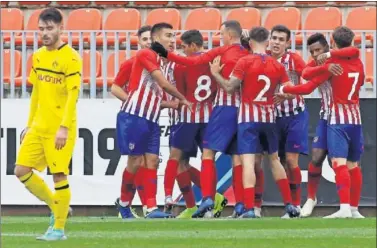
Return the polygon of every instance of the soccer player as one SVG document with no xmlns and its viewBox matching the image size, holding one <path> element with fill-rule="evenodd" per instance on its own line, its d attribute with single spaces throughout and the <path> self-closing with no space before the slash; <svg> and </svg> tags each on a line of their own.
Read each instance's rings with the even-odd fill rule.
<svg viewBox="0 0 377 248">
<path fill-rule="evenodd" d="M 305 102 L 303 96 L 290 97 L 279 104 L 276 108 L 277 115 L 276 120 L 279 138 L 279 156 L 287 171 L 291 190 L 293 205 L 300 208 L 301 196 L 301 183 L 302 179 L 299 164 L 299 154 L 308 154 L 308 136 L 307 138 L 309 116 L 305 108 Z M 282 25 L 276 25 L 271 29 L 270 45 L 271 56 L 278 60 L 285 67 L 291 82 L 296 85 L 301 83 L 301 74 L 306 64 L 301 57 L 296 53 L 285 51 L 290 43 L 290 30 L 286 27 Z M 288 219 L 288 214 L 282 217 Z"/>
<path fill-rule="evenodd" d="M 157 184 L 157 169 L 159 160 L 160 130 L 158 123 L 163 93 L 165 92 L 177 98 L 181 104 L 191 107 L 191 105 L 181 93 L 165 79 L 160 68 L 160 60 L 158 55 L 148 48 L 138 51 L 132 69 L 129 86 L 129 95 L 122 107 L 122 120 L 125 122 L 117 127 L 118 136 L 122 135 L 123 139 L 119 146 L 121 153 L 128 155 L 124 186 L 127 192 L 125 200 L 119 201 L 121 215 L 132 216 L 130 206 L 131 201 L 134 194 L 134 183 L 136 172 L 143 161 L 146 166 L 144 173 L 145 200 L 147 207 L 147 211 L 146 218 L 168 218 L 172 216 L 158 210 L 156 202 Z M 152 41 L 158 41 L 167 49 L 173 47 L 174 43 L 174 38 L 172 26 L 166 23 L 156 23 L 151 30 Z M 120 120 L 120 114 L 117 119 Z"/>
<path fill-rule="evenodd" d="M 321 95 L 321 106 L 319 114 L 320 118 L 316 128 L 316 134 L 312 143 L 312 159 L 308 167 L 308 173 L 307 200 L 302 209 L 300 216 L 302 217 L 306 217 L 310 216 L 317 202 L 316 195 L 317 190 L 321 176 L 322 170 L 322 165 L 327 155 L 327 122 L 330 112 L 330 106 L 329 106 L 332 93 L 330 81 L 328 80 L 321 84 L 318 88 Z M 322 63 L 321 57 L 327 57 L 327 53 L 329 52 L 331 57 L 339 56 L 340 58 L 357 57 L 359 56 L 359 50 L 353 47 L 340 49 L 341 50 L 333 50 L 330 52 L 329 45 L 324 35 L 320 33 L 315 33 L 309 37 L 307 43 L 311 56 L 314 59 L 308 63 L 306 67 L 314 67 Z M 305 68 L 302 75 L 305 80 L 310 80 L 317 75 L 316 74 L 312 75 L 305 73 Z"/>
<path fill-rule="evenodd" d="M 318 76 L 306 84 L 297 86 L 283 86 L 280 93 L 303 94 L 309 94 L 324 81 L 330 80 L 332 91 L 330 102 L 330 112 L 327 129 L 327 144 L 329 156 L 331 158 L 332 166 L 335 172 L 335 179 L 338 193 L 340 200 L 340 210 L 324 218 L 363 218 L 358 209 L 362 186 L 362 175 L 361 170 L 358 166 L 363 150 L 363 138 L 359 105 L 359 91 L 364 82 L 365 77 L 363 64 L 358 57 L 347 59 L 332 58 L 326 61 L 325 65 L 319 66 L 312 69 L 312 73 L 317 72 Z M 334 42 L 334 48 L 338 49 L 351 46 L 354 38 L 354 33 L 348 28 L 343 26 L 335 29 L 332 35 Z M 338 64 L 342 69 L 333 75 L 328 70 L 333 70 L 334 64 Z"/>
<path fill-rule="evenodd" d="M 29 81 L 33 86 L 31 98 L 29 117 L 27 127 L 23 133 L 21 146 L 18 155 L 15 168 L 15 174 L 30 192 L 48 205 L 52 212 L 48 229 L 46 233 L 36 239 L 45 241 L 66 240 L 64 230 L 69 209 L 71 193 L 67 177 L 69 173 L 69 165 L 74 148 L 77 131 L 76 116 L 76 104 L 79 95 L 81 80 L 82 61 L 78 53 L 68 45 L 63 43 L 61 39 L 63 24 L 61 12 L 54 8 L 48 8 L 41 12 L 38 22 L 39 34 L 44 45 L 33 54 L 32 69 L 29 76 Z M 48 166 L 52 174 L 55 186 L 55 193 L 51 191 L 41 177 L 34 173 L 34 169 L 42 173 Z"/>
<path fill-rule="evenodd" d="M 280 84 L 285 83 L 289 81 L 287 74 L 284 67 L 272 57 L 266 54 L 266 50 L 268 43 L 269 31 L 263 27 L 256 27 L 250 30 L 250 45 L 254 53 L 240 59 L 237 63 L 233 71 L 229 80 L 225 80 L 220 73 L 223 66 L 220 67 L 219 59 L 215 59 L 211 67 L 211 71 L 217 82 L 228 92 L 232 92 L 237 89 L 241 88 L 241 102 L 238 117 L 238 129 L 237 136 L 238 146 L 238 151 L 241 156 L 243 168 L 244 206 L 245 210 L 241 217 L 244 218 L 255 218 L 254 206 L 255 184 L 256 180 L 255 175 L 255 155 L 260 154 L 264 151 L 268 152 L 273 175 L 281 191 L 287 214 L 293 217 L 297 217 L 299 213 L 298 209 L 291 204 L 291 197 L 288 180 L 284 169 L 279 160 L 278 153 L 278 139 L 275 121 L 275 115 L 273 95 L 276 89 Z"/>
<path fill-rule="evenodd" d="M 128 87 L 131 74 L 132 70 L 132 66 L 135 60 L 135 56 L 122 63 L 111 87 L 111 93 L 121 101 L 124 103 L 128 97 Z M 142 205 L 144 216 L 146 212 L 146 207 L 144 194 L 143 177 L 143 173 L 145 166 L 143 162 L 142 162 L 135 176 L 135 187 L 139 195 Z M 138 43 L 141 49 L 149 48 L 151 44 L 151 36 L 150 32 L 152 27 L 147 25 L 140 28 L 137 33 L 138 37 Z M 125 189 L 124 185 L 126 174 L 126 170 L 124 170 L 122 178 L 121 191 L 121 197 L 116 199 L 115 204 L 119 209 L 119 200 L 121 199 L 125 200 L 127 192 Z M 131 210 L 133 217 L 137 218 L 138 216 L 132 207 Z M 116 138 L 119 141 L 123 139 L 122 135 Z M 124 218 L 128 218 L 128 216 L 122 216 L 120 213 L 120 217 Z M 124 116 L 120 113 L 121 118 Z M 120 123 L 124 123 L 123 119 Z"/>
<path fill-rule="evenodd" d="M 218 87 L 213 110 L 208 123 L 204 137 L 203 144 L 203 148 L 201 174 L 201 186 L 203 197 L 202 202 L 197 211 L 193 214 L 193 217 L 202 217 L 208 212 L 207 217 L 213 216 L 214 201 L 217 183 L 215 162 L 214 161 L 216 152 L 222 152 L 232 155 L 233 165 L 233 175 L 235 179 L 232 181 L 238 184 L 233 186 L 237 202 L 242 202 L 243 195 L 242 178 L 242 169 L 241 162 L 236 150 L 237 115 L 240 97 L 238 90 L 231 94 L 227 93 L 222 87 Z M 221 62 L 225 65 L 222 74 L 225 78 L 228 78 L 235 65 L 240 58 L 247 55 L 250 52 L 241 45 L 242 29 L 238 21 L 226 21 L 221 26 L 220 33 L 223 40 L 224 46 L 213 49 L 198 56 L 185 57 L 176 55 L 173 53 L 169 52 L 157 43 L 152 43 L 152 49 L 169 60 L 187 66 L 191 66 L 207 64 L 221 54 Z"/>
<path fill-rule="evenodd" d="M 200 176 L 200 171 L 189 165 L 189 157 L 196 157 L 198 145 L 202 151 L 203 138 L 208 121 L 212 111 L 212 106 L 216 95 L 217 85 L 210 72 L 208 64 L 196 66 L 180 66 L 175 68 L 175 78 L 178 90 L 185 95 L 188 100 L 193 103 L 193 112 L 189 111 L 184 105 L 180 110 L 180 115 L 179 122 L 175 129 L 171 134 L 172 140 L 171 147 L 171 152 L 168 165 L 175 169 L 175 173 L 165 174 L 170 181 L 176 178 L 186 203 L 186 209 L 177 218 L 190 218 L 197 209 L 191 185 L 191 181 L 201 189 Z M 203 38 L 201 34 L 198 30 L 189 30 L 182 34 L 181 38 L 183 52 L 188 56 L 197 56 L 203 53 Z M 226 199 L 220 194 L 216 192 L 215 199 L 214 216 L 219 217 L 223 208 L 226 204 Z M 176 177 L 177 169 L 179 174 Z"/>
</svg>

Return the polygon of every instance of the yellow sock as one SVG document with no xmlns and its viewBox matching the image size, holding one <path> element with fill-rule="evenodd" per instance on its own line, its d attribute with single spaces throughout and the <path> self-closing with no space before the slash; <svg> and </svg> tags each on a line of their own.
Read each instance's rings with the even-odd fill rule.
<svg viewBox="0 0 377 248">
<path fill-rule="evenodd" d="M 43 180 L 43 179 L 36 174 L 32 172 L 31 172 L 27 174 L 19 178 L 19 179 L 32 194 L 42 201 L 43 201 L 48 205 L 52 212 L 54 212 L 54 196 L 52 192 L 48 187 L 48 186 Z"/>
<path fill-rule="evenodd" d="M 69 187 L 68 180 L 64 180 L 57 183 L 55 183 L 55 197 L 54 195 L 55 202 L 55 220 L 54 229 L 64 229 L 68 214 L 69 210 L 71 196 L 71 192 Z"/>
</svg>

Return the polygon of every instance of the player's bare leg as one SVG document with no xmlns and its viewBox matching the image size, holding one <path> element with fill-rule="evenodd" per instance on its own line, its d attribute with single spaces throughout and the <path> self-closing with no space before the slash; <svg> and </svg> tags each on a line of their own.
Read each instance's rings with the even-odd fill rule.
<svg viewBox="0 0 377 248">
<path fill-rule="evenodd" d="M 279 159 L 277 152 L 274 153 L 269 155 L 270 165 L 273 177 L 278 186 L 279 189 L 282 196 L 283 201 L 286 206 L 286 214 L 290 217 L 298 217 L 299 215 L 299 210 L 292 204 L 292 200 L 289 186 L 289 182 L 284 168 Z"/>
<path fill-rule="evenodd" d="M 340 210 L 328 216 L 323 217 L 325 218 L 351 218 L 352 214 L 350 206 L 350 189 L 351 185 L 350 174 L 348 170 L 347 164 L 347 160 L 344 158 L 332 158 L 332 165 L 335 172 L 335 176 L 336 186 L 338 193 L 340 201 Z"/>
<path fill-rule="evenodd" d="M 243 183 L 244 195 L 243 199 L 245 211 L 244 212 L 240 217 L 243 218 L 256 218 L 254 210 L 255 187 L 256 180 L 255 175 L 255 154 L 242 154 L 241 157 L 243 169 L 242 179 Z"/>
<path fill-rule="evenodd" d="M 303 206 L 300 216 L 303 217 L 307 217 L 311 215 L 313 210 L 317 203 L 317 200 L 316 195 L 321 176 L 322 170 L 322 166 L 327 154 L 327 150 L 317 148 L 313 148 L 312 151 L 312 159 L 308 167 L 308 187 L 307 200 Z"/>
<path fill-rule="evenodd" d="M 192 189 L 191 180 L 191 176 L 189 171 L 190 167 L 188 159 L 184 159 L 186 160 L 181 160 L 181 161 L 178 168 L 177 177 L 177 181 L 182 194 L 186 204 L 186 209 L 182 212 L 179 214 L 177 218 L 186 219 L 192 218 L 192 216 L 197 210 L 197 208 L 194 195 Z"/>
<path fill-rule="evenodd" d="M 255 205 L 254 210 L 256 217 L 261 218 L 262 214 L 261 215 L 262 210 L 261 208 L 263 200 L 264 184 L 264 173 L 262 164 L 263 158 L 263 154 L 256 154 L 255 157 L 255 173 L 256 177 L 255 192 L 255 198 L 254 203 Z"/>
<path fill-rule="evenodd" d="M 116 203 L 120 214 L 123 219 L 134 218 L 131 208 L 131 203 L 133 199 L 135 192 L 135 177 L 140 165 L 144 162 L 143 155 L 128 155 L 127 165 L 123 173 L 121 189 L 121 194 L 120 199 Z"/>
<path fill-rule="evenodd" d="M 171 214 L 167 214 L 161 211 L 157 207 L 156 197 L 157 191 L 157 170 L 159 162 L 159 158 L 157 154 L 147 153 L 144 155 L 146 167 L 144 177 L 145 194 L 147 207 L 147 213 L 146 218 L 171 218 L 172 216 Z"/>
<path fill-rule="evenodd" d="M 362 187 L 362 174 L 361 169 L 359 166 L 358 162 L 347 161 L 347 165 L 350 175 L 350 183 L 351 181 L 350 188 L 350 204 L 351 208 L 352 218 L 366 218 L 358 212 L 358 207 L 361 195 Z"/>
<path fill-rule="evenodd" d="M 203 151 L 202 156 L 201 179 L 202 193 L 203 197 L 202 202 L 198 209 L 192 216 L 194 218 L 200 218 L 204 216 L 208 212 L 212 213 L 214 208 L 214 198 L 216 191 L 216 185 L 217 181 L 216 176 L 216 170 L 214 158 L 215 158 L 215 151 L 208 149 L 204 148 Z"/>
<path fill-rule="evenodd" d="M 167 213 L 171 214 L 173 207 L 174 203 L 172 197 L 172 196 L 174 185 L 177 175 L 178 168 L 183 154 L 181 150 L 173 147 L 171 147 L 170 152 L 169 160 L 168 160 L 166 169 L 165 170 L 164 181 L 165 201 L 164 212 Z"/>
</svg>

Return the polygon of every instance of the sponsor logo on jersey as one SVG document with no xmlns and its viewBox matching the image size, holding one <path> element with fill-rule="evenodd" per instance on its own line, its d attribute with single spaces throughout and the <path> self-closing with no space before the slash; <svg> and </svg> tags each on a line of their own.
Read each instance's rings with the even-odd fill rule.
<svg viewBox="0 0 377 248">
<path fill-rule="evenodd" d="M 51 75 L 38 74 L 38 80 L 42 81 L 43 82 L 57 84 L 62 84 L 62 78 L 58 77 L 50 76 Z"/>
</svg>

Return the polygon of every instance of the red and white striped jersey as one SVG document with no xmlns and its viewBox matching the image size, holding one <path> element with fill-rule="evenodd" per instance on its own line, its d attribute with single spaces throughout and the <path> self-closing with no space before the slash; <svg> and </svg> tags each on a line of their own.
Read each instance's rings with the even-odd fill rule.
<svg viewBox="0 0 377 248">
<path fill-rule="evenodd" d="M 238 60 L 243 57 L 249 54 L 249 51 L 240 44 L 231 44 L 233 45 L 228 45 L 214 48 L 198 56 L 194 56 L 186 57 L 177 55 L 173 53 L 169 53 L 168 59 L 177 63 L 188 66 L 201 65 L 208 65 L 208 63 L 213 61 L 217 56 L 221 56 L 221 64 L 225 64 L 221 72 L 222 76 L 226 79 L 229 79 L 230 74 Z M 238 91 L 232 94 L 228 93 L 218 85 L 218 89 L 214 104 L 216 106 L 234 106 L 238 107 L 240 102 L 240 96 Z"/>
<path fill-rule="evenodd" d="M 231 75 L 242 81 L 241 88 L 241 103 L 239 111 L 238 123 L 250 122 L 275 123 L 275 108 L 273 100 L 273 97 L 276 90 L 280 85 L 289 81 L 288 76 L 284 68 L 280 63 L 270 56 L 266 54 L 253 54 L 241 58 L 237 63 Z"/>
<path fill-rule="evenodd" d="M 208 64 L 203 64 L 205 65 L 187 66 L 178 65 L 176 68 L 176 77 L 177 89 L 185 96 L 187 100 L 193 103 L 192 110 L 191 112 L 186 106 L 182 106 L 180 110 L 180 122 L 187 123 L 208 123 L 210 114 L 211 114 L 214 100 L 216 95 L 217 89 L 217 83 L 214 78 L 213 78 Z M 191 56 L 200 56 L 201 53 L 196 53 Z"/>
<path fill-rule="evenodd" d="M 153 122 L 158 122 L 160 111 L 160 106 L 163 95 L 163 91 L 151 76 L 151 73 L 156 70 L 160 70 L 160 62 L 157 54 L 150 49 L 141 49 L 137 54 L 132 69 L 129 86 L 129 96 L 122 106 L 122 110 L 130 114 L 145 118 Z"/>
<path fill-rule="evenodd" d="M 174 62 L 170 62 L 161 60 L 161 70 L 164 76 L 172 85 L 176 86 L 175 71 L 176 64 Z M 177 125 L 179 121 L 179 114 L 178 110 L 170 108 L 168 109 L 169 119 L 170 125 Z M 175 98 L 167 93 L 165 93 L 166 99 L 167 101 L 171 101 L 175 100 Z"/>
<path fill-rule="evenodd" d="M 301 84 L 301 76 L 302 72 L 305 67 L 305 63 L 301 57 L 297 54 L 292 52 L 287 52 L 277 60 L 285 67 L 289 78 L 291 82 L 295 85 Z M 295 98 L 283 101 L 280 105 L 276 106 L 277 117 L 281 117 L 290 116 L 296 115 L 305 110 L 305 102 L 303 96 L 295 96 Z"/>
</svg>

